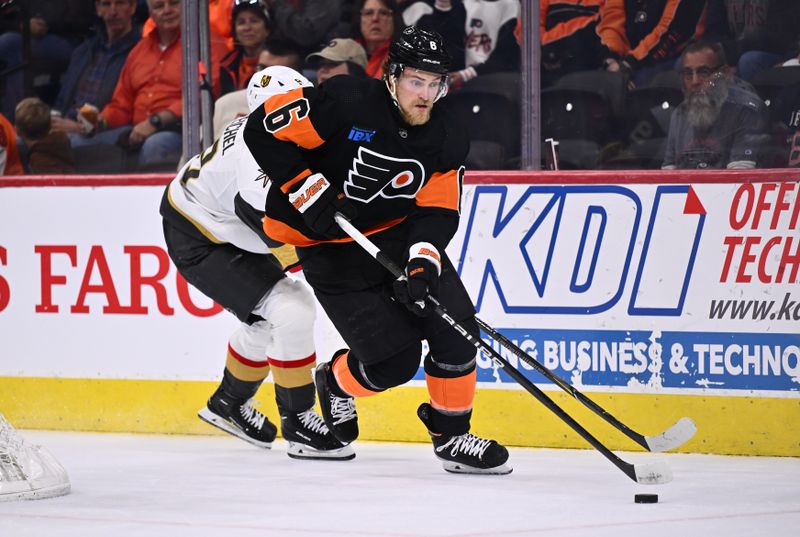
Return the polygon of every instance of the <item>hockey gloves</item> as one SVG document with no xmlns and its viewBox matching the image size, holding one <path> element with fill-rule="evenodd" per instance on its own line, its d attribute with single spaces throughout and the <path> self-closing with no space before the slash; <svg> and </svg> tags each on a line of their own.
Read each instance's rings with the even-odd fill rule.
<svg viewBox="0 0 800 537">
<path fill-rule="evenodd" d="M 432 311 L 431 306 L 425 302 L 425 296 L 437 294 L 439 276 L 441 272 L 441 257 L 437 249 L 431 243 L 419 242 L 411 246 L 409 250 L 409 260 L 406 265 L 404 277 L 398 278 L 394 283 L 394 292 L 396 299 L 414 313 L 420 316 L 428 316 Z"/>
<path fill-rule="evenodd" d="M 347 199 L 346 195 L 332 186 L 322 174 L 318 173 L 309 176 L 293 191 L 289 193 L 289 200 L 296 209 L 300 212 L 307 227 L 317 234 L 329 239 L 343 237 L 343 233 L 334 219 L 335 212 L 339 212 L 348 219 L 354 218 L 357 213 L 355 206 Z"/>
</svg>

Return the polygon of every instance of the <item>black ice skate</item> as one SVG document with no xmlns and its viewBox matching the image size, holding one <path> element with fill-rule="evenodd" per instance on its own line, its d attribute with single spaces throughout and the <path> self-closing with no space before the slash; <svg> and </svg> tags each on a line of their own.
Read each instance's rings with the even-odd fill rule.
<svg viewBox="0 0 800 537">
<path fill-rule="evenodd" d="M 198 416 L 206 422 L 219 428 L 224 431 L 259 447 L 269 449 L 277 434 L 277 427 L 269 421 L 266 416 L 254 408 L 251 400 L 241 401 L 232 399 L 219 388 L 209 400 L 206 407 L 198 411 Z"/>
<path fill-rule="evenodd" d="M 353 397 L 340 397 L 332 390 L 335 380 L 329 363 L 321 363 L 315 369 L 315 383 L 319 401 L 325 423 L 332 434 L 343 444 L 349 444 L 357 438 L 359 433 L 355 406 Z"/>
<path fill-rule="evenodd" d="M 427 403 L 423 403 L 418 410 L 418 416 L 429 429 L 436 457 L 441 461 L 445 470 L 454 473 L 481 474 L 499 475 L 511 473 L 512 467 L 507 463 L 509 454 L 506 448 L 493 440 L 486 440 L 469 433 L 457 436 L 449 436 L 432 432 L 430 428 L 432 407 Z"/>
<path fill-rule="evenodd" d="M 331 434 L 329 428 L 325 425 L 324 421 L 312 408 L 306 411 L 297 413 L 286 411 L 281 411 L 281 429 L 283 437 L 288 443 L 287 453 L 291 458 L 306 459 L 349 460 L 356 456 L 352 446 L 344 445 Z"/>
</svg>

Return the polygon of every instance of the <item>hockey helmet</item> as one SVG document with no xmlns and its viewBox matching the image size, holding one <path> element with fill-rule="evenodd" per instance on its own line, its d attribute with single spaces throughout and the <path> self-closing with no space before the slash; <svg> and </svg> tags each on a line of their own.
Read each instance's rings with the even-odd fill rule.
<svg viewBox="0 0 800 537">
<path fill-rule="evenodd" d="M 306 77 L 295 70 L 285 66 L 276 65 L 268 67 L 255 73 L 251 78 L 248 84 L 246 92 L 249 112 L 252 112 L 258 108 L 270 97 L 274 95 L 284 93 L 297 88 L 314 86 Z"/>
<path fill-rule="evenodd" d="M 451 59 L 445 48 L 442 37 L 437 32 L 422 30 L 412 25 L 404 29 L 398 38 L 391 43 L 388 56 L 389 71 L 392 76 L 399 76 L 403 68 L 409 67 L 442 75 L 447 75 Z"/>
</svg>

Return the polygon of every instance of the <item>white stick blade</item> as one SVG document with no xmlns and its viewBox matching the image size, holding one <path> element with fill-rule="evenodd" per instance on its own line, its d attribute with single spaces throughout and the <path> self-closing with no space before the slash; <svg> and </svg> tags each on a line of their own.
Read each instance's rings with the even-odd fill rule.
<svg viewBox="0 0 800 537">
<path fill-rule="evenodd" d="M 684 417 L 658 436 L 649 436 L 645 438 L 649 451 L 654 452 L 664 452 L 679 447 L 689 440 L 696 433 L 697 429 L 696 425 L 690 418 Z"/>
<path fill-rule="evenodd" d="M 659 461 L 651 463 L 634 465 L 636 481 L 641 484 L 652 485 L 669 483 L 673 478 L 670 467 L 664 462 Z"/>
</svg>

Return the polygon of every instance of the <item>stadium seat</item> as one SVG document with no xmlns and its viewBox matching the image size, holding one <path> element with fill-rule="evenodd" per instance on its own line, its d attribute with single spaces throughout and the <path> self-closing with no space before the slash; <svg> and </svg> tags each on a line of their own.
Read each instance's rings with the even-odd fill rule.
<svg viewBox="0 0 800 537">
<path fill-rule="evenodd" d="M 567 74 L 561 77 L 553 87 L 568 90 L 578 90 L 598 94 L 608 103 L 613 114 L 618 117 L 622 114 L 627 90 L 626 78 L 620 73 L 598 70 L 592 71 L 580 71 Z"/>
<path fill-rule="evenodd" d="M 751 83 L 764 102 L 769 106 L 773 103 L 775 99 L 784 87 L 800 83 L 800 66 L 794 66 L 790 67 L 775 67 L 764 70 L 756 74 Z"/>
<path fill-rule="evenodd" d="M 519 74 L 501 74 L 480 76 L 445 98 L 455 114 L 463 120 L 467 128 L 472 144 L 469 158 L 478 169 L 510 169 L 520 153 L 520 135 Z"/>
<path fill-rule="evenodd" d="M 77 146 L 72 148 L 73 159 L 75 164 L 76 173 L 85 174 L 109 174 L 130 172 L 136 163 L 136 154 L 131 154 L 126 150 L 116 145 L 97 144 L 99 145 L 93 145 Z"/>
<path fill-rule="evenodd" d="M 668 133 L 670 118 L 675 109 L 684 99 L 681 89 L 666 87 L 651 87 L 634 89 L 627 95 L 624 118 L 625 130 L 625 140 L 629 143 L 635 143 L 654 138 L 665 137 Z"/>
<path fill-rule="evenodd" d="M 543 139 L 553 138 L 560 142 L 564 140 L 587 140 L 603 145 L 614 139 L 616 135 L 612 110 L 609 104 L 602 95 L 596 92 L 581 90 L 569 90 L 558 87 L 553 87 L 541 91 L 541 129 Z"/>
</svg>

